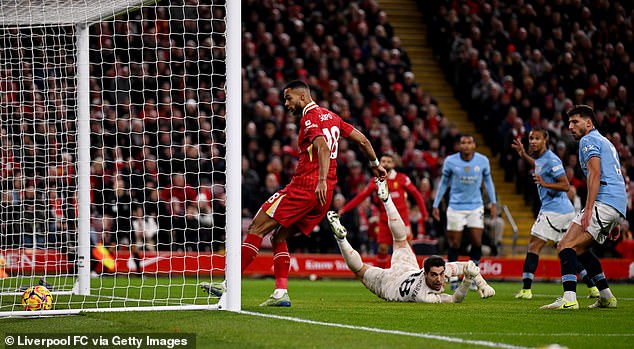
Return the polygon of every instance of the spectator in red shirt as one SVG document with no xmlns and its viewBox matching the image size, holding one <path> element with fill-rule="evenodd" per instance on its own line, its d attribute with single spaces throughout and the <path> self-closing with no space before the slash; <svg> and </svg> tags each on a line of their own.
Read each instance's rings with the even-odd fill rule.
<svg viewBox="0 0 634 349">
<path fill-rule="evenodd" d="M 186 184 L 184 175 L 180 173 L 174 173 L 172 177 L 171 185 L 165 188 L 161 192 L 161 199 L 165 202 L 169 202 L 176 201 L 171 204 L 182 206 L 180 207 L 184 210 L 187 205 L 194 203 L 197 199 L 198 193 L 194 188 Z"/>
</svg>

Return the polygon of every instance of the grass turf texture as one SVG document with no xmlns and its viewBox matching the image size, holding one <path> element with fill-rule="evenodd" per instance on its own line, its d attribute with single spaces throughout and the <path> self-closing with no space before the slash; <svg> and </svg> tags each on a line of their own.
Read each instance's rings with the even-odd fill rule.
<svg viewBox="0 0 634 349">
<path fill-rule="evenodd" d="M 463 304 L 422 304 L 385 302 L 367 291 L 358 281 L 346 280 L 290 280 L 290 293 L 294 305 L 289 308 L 262 308 L 257 305 L 271 293 L 274 281 L 245 279 L 243 283 L 242 310 L 247 311 L 303 319 L 317 322 L 403 332 L 390 334 L 372 332 L 358 328 L 344 328 L 220 311 L 192 311 L 117 313 L 92 313 L 75 316 L 29 319 L 0 319 L 0 333 L 22 332 L 105 333 L 114 332 L 124 334 L 133 332 L 154 333 L 196 333 L 197 348 L 344 348 L 412 348 L 416 347 L 451 348 L 481 348 L 486 346 L 469 343 L 458 343 L 429 338 L 430 335 L 486 341 L 490 344 L 505 344 L 524 347 L 538 347 L 555 343 L 572 348 L 631 348 L 634 337 L 634 287 L 630 284 L 612 284 L 611 288 L 619 300 L 619 309 L 585 309 L 593 301 L 579 297 L 581 309 L 577 311 L 539 310 L 539 306 L 552 302 L 562 291 L 560 284 L 534 283 L 532 300 L 517 300 L 512 296 L 521 288 L 521 283 L 492 283 L 498 294 L 490 299 L 480 300 L 476 292 L 470 292 Z M 187 297 L 193 298 L 199 290 L 191 284 L 196 281 L 187 279 L 187 287 L 157 288 L 161 292 L 173 292 L 178 288 Z M 113 278 L 101 278 L 104 287 L 113 282 Z M 585 297 L 585 286 L 579 285 L 579 295 Z M 167 284 L 168 279 L 159 279 L 159 283 Z M 140 285 L 142 279 L 131 279 Z M 145 298 L 151 292 L 142 292 Z"/>
</svg>

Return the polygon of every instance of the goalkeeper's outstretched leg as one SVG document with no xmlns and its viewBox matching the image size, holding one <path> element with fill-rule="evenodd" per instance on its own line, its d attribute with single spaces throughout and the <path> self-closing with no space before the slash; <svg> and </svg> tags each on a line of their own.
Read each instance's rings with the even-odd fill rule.
<svg viewBox="0 0 634 349">
<path fill-rule="evenodd" d="M 480 274 L 479 267 L 471 261 L 467 262 L 446 263 L 442 257 L 432 256 L 426 259 L 422 271 L 418 263 L 416 257 L 407 241 L 407 229 L 391 199 L 385 181 L 377 180 L 377 195 L 383 201 L 388 217 L 388 224 L 392 234 L 394 243 L 394 252 L 392 256 L 391 267 L 387 269 L 371 266 L 363 262 L 359 253 L 351 247 L 346 238 L 348 232 L 339 220 L 338 214 L 333 211 L 327 212 L 327 218 L 348 268 L 356 275 L 371 292 L 388 301 L 440 303 L 445 302 L 450 303 L 463 301 L 472 283 L 477 284 L 482 298 L 487 298 L 495 295 L 495 290 L 487 284 Z M 453 295 L 443 293 L 447 276 L 464 275 L 463 281 L 458 287 Z"/>
</svg>

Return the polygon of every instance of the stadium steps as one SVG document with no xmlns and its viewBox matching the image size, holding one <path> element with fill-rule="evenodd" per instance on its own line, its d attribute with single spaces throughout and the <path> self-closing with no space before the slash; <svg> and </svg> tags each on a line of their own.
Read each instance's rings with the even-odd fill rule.
<svg viewBox="0 0 634 349">
<path fill-rule="evenodd" d="M 493 180 L 500 203 L 507 205 L 518 227 L 518 235 L 515 254 L 522 256 L 525 252 L 525 247 L 528 243 L 529 233 L 535 218 L 531 210 L 524 202 L 522 195 L 516 193 L 514 183 L 504 182 L 504 173 L 497 159 L 493 157 L 491 150 L 485 143 L 482 137 L 477 131 L 473 123 L 468 118 L 467 114 L 454 97 L 453 89 L 447 81 L 433 54 L 432 48 L 427 45 L 427 28 L 422 15 L 418 10 L 414 0 L 379 0 L 379 7 L 386 12 L 397 36 L 401 39 L 402 46 L 408 54 L 412 64 L 412 71 L 415 75 L 417 83 L 437 101 L 443 114 L 463 132 L 474 135 L 476 142 L 480 145 L 477 150 L 489 158 L 491 163 Z M 505 256 L 511 256 L 513 237 L 512 229 L 507 221 L 505 229 L 501 252 Z"/>
</svg>

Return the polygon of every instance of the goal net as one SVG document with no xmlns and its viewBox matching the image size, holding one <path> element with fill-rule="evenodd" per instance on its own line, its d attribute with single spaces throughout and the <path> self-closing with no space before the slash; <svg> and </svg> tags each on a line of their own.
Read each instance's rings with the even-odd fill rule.
<svg viewBox="0 0 634 349">
<path fill-rule="evenodd" d="M 11 0 L 0 3 L 0 167 L 0 316 L 82 312 L 168 309 L 240 309 L 239 245 L 240 241 L 240 54 L 240 2 L 192 0 L 152 1 L 116 0 L 105 1 L 77 0 Z M 54 295 L 54 310 L 26 312 L 20 303 L 25 289 L 38 284 L 46 286 Z M 200 289 L 200 282 L 223 283 L 227 290 L 220 300 Z"/>
</svg>

